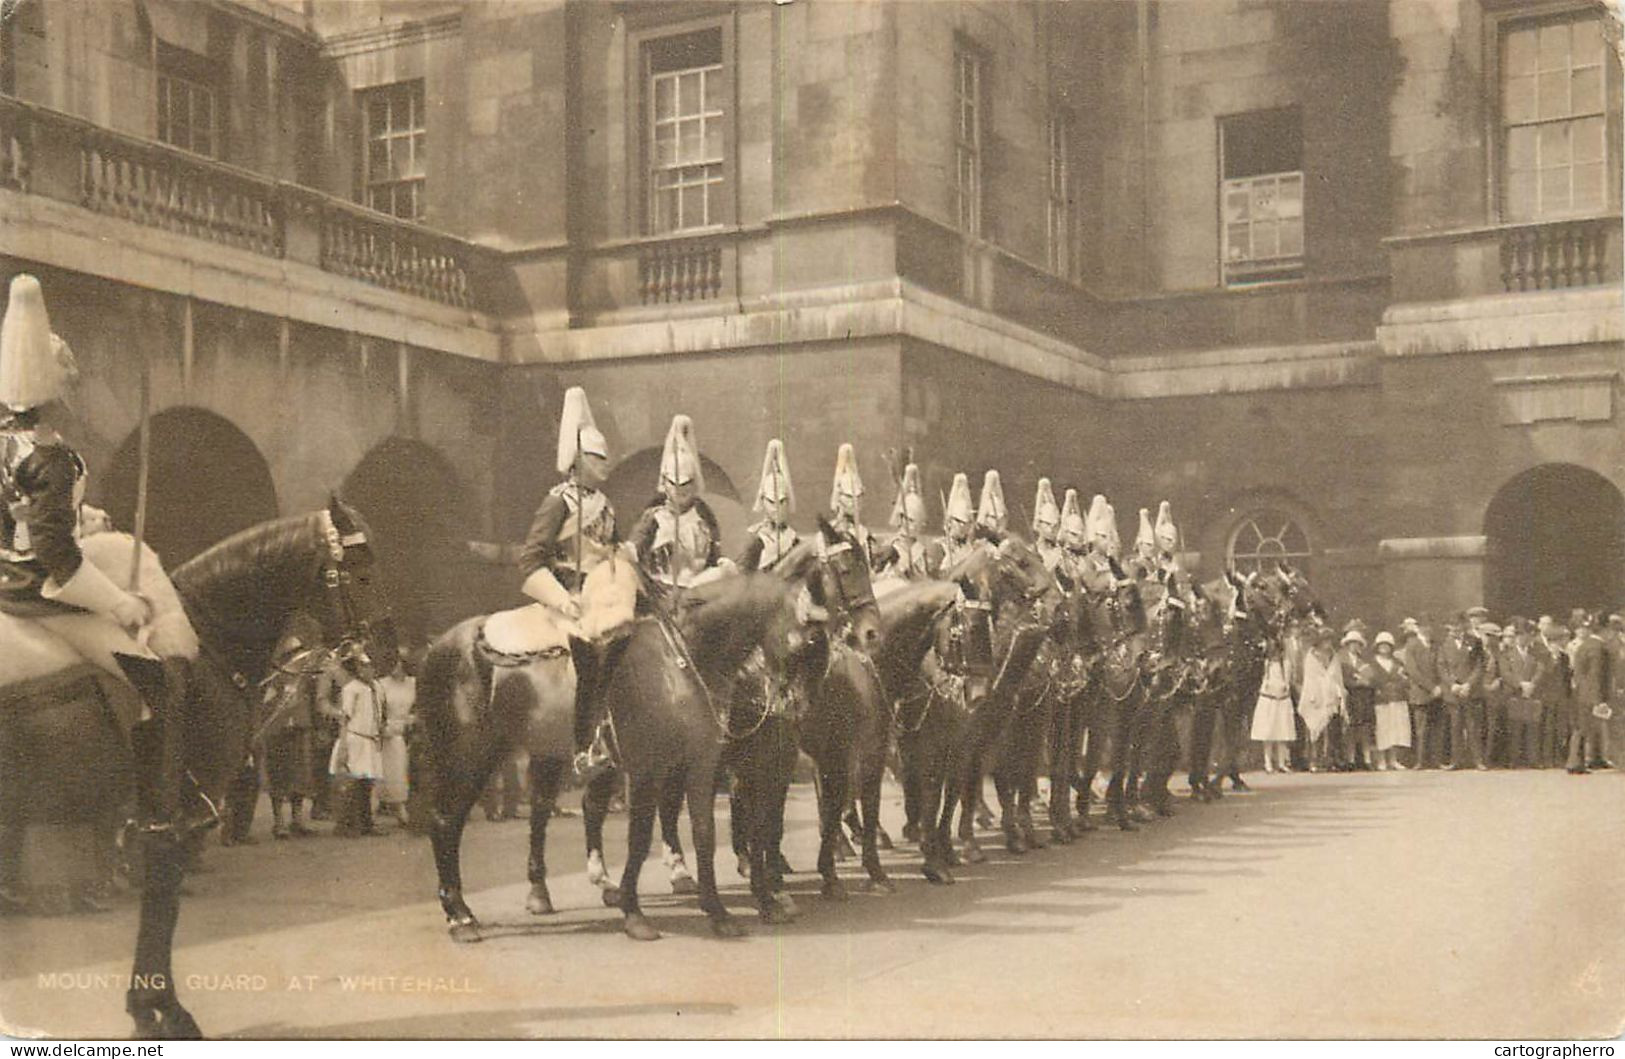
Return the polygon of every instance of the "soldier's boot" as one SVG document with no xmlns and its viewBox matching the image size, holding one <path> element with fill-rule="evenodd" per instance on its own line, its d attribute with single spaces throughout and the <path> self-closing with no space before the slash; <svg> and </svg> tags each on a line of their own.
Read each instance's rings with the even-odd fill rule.
<svg viewBox="0 0 1625 1059">
<path fill-rule="evenodd" d="M 270 802 L 273 816 L 272 837 L 277 840 L 285 840 L 291 837 L 287 821 L 287 805 L 282 799 L 275 799 Z"/>
<path fill-rule="evenodd" d="M 604 660 L 598 645 L 573 638 L 570 643 L 576 678 L 576 697 L 574 717 L 574 739 L 575 745 L 574 772 L 584 780 L 590 780 L 611 764 L 613 757 L 608 741 L 607 726 L 598 715 L 597 701 Z"/>
<path fill-rule="evenodd" d="M 132 755 L 136 766 L 138 799 L 143 817 L 141 825 L 145 833 L 171 832 L 177 842 L 185 842 L 192 836 L 222 824 L 220 808 L 199 789 L 186 769 L 185 750 L 187 687 L 185 664 L 182 660 L 158 660 L 115 653 L 115 659 L 152 714 L 131 729 Z"/>
</svg>

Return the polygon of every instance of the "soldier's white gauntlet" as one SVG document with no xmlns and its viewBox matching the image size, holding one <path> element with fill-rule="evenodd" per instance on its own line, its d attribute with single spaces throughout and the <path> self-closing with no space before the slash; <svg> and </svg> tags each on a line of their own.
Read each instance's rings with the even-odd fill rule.
<svg viewBox="0 0 1625 1059">
<path fill-rule="evenodd" d="M 59 585 L 49 577 L 41 588 L 41 596 L 111 617 L 126 629 L 138 629 L 151 621 L 150 607 L 142 598 L 118 587 L 101 570 L 88 560 L 82 559 L 76 572 L 66 583 Z"/>
<path fill-rule="evenodd" d="M 549 569 L 542 567 L 533 572 L 526 580 L 522 587 L 523 594 L 541 604 L 571 617 L 579 616 L 579 606 Z"/>
</svg>

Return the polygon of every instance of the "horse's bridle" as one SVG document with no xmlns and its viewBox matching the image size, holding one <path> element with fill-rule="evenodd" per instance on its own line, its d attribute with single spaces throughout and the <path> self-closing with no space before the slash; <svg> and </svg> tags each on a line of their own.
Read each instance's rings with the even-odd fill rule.
<svg viewBox="0 0 1625 1059">
<path fill-rule="evenodd" d="M 845 640 L 850 632 L 857 612 L 867 607 L 877 606 L 876 598 L 871 588 L 869 592 L 861 594 L 851 592 L 846 582 L 847 570 L 835 560 L 842 555 L 850 557 L 850 568 L 854 570 L 858 568 L 856 553 L 850 540 L 831 544 L 821 539 L 816 555 L 819 565 L 828 575 L 823 579 L 826 587 L 832 587 L 839 598 L 835 600 L 826 599 L 826 609 L 830 610 L 832 618 L 840 617 L 839 636 L 831 638 L 837 640 Z M 828 603 L 836 603 L 835 607 L 829 607 Z"/>
<path fill-rule="evenodd" d="M 327 605 L 322 618 L 324 640 L 330 657 L 343 659 L 364 656 L 366 641 L 372 630 L 370 617 L 361 614 L 352 592 L 351 551 L 370 547 L 367 535 L 359 530 L 342 535 L 334 524 L 330 513 L 324 510 L 319 518 L 326 545 L 319 570 L 319 579 Z"/>
</svg>

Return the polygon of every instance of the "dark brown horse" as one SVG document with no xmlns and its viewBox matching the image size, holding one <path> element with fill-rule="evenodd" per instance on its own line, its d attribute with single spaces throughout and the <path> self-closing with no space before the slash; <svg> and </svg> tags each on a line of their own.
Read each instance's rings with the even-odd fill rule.
<svg viewBox="0 0 1625 1059">
<path fill-rule="evenodd" d="M 774 570 L 790 582 L 806 582 L 812 601 L 828 615 L 821 633 L 777 671 L 759 654 L 732 685 L 724 759 L 735 779 L 731 801 L 732 841 L 764 919 L 780 923 L 796 916 L 794 903 L 783 890 L 781 843 L 787 793 L 799 752 L 805 751 L 817 765 L 821 840 L 818 861 L 825 896 L 840 900 L 846 894 L 834 866 L 834 850 L 851 777 L 859 776 L 861 787 L 873 774 L 872 795 L 865 798 L 878 814 L 879 774 L 885 758 L 887 722 L 869 654 L 882 638 L 868 566 L 853 538 L 842 535 L 821 517 L 820 535 L 791 550 Z M 876 856 L 873 865 L 877 886 L 886 879 Z"/>
<path fill-rule="evenodd" d="M 249 693 L 270 669 L 275 642 L 293 613 L 306 612 L 319 620 L 326 651 L 337 654 L 365 647 L 381 654 L 395 650 L 391 630 L 383 620 L 373 586 L 373 555 L 364 521 L 354 510 L 334 499 L 326 510 L 252 527 L 208 549 L 173 572 L 172 580 L 201 643 L 197 661 L 165 663 L 173 687 L 162 722 L 172 738 L 151 738 L 152 726 L 142 725 L 133 744 L 113 727 L 107 705 L 90 677 L 90 695 L 73 694 L 68 683 L 30 703 L 26 715 L 6 712 L 0 727 L 7 806 L 0 810 L 0 824 L 9 832 L 19 821 L 13 795 L 28 800 L 40 790 L 24 788 L 26 775 L 59 767 L 81 770 L 86 788 L 101 791 L 110 804 L 120 804 L 123 793 L 107 783 L 133 778 L 140 821 L 141 905 L 131 983 L 125 999 L 138 1039 L 187 1039 L 202 1036 L 197 1023 L 178 999 L 172 967 L 173 939 L 179 913 L 183 863 L 245 757 L 253 706 Z"/>
<path fill-rule="evenodd" d="M 1119 575 L 1110 589 L 1090 595 L 1085 610 L 1096 652 L 1091 669 L 1091 680 L 1082 705 L 1083 726 L 1087 729 L 1087 746 L 1076 782 L 1078 818 L 1087 823 L 1094 776 L 1104 768 L 1109 775 L 1106 795 L 1108 818 L 1124 830 L 1137 830 L 1127 811 L 1125 793 L 1130 772 L 1133 736 L 1144 693 L 1141 658 L 1147 648 L 1147 615 L 1139 584 L 1126 578 L 1114 561 L 1114 573 Z"/>
<path fill-rule="evenodd" d="M 639 618 L 626 629 L 598 688 L 632 793 L 628 860 L 619 890 L 606 890 L 606 902 L 620 905 L 628 935 L 646 941 L 660 936 L 639 908 L 636 881 L 647 853 L 659 801 L 674 790 L 687 800 L 698 858 L 700 902 L 718 934 L 732 937 L 741 931 L 717 896 L 714 867 L 714 779 L 721 754 L 725 701 L 718 694 L 755 648 L 763 650 L 770 668 L 781 669 L 808 641 L 807 608 L 799 598 L 804 588 L 772 575 L 749 574 L 694 587 L 660 602 L 655 616 Z M 462 894 L 460 843 L 466 818 L 496 766 L 518 746 L 531 753 L 532 804 L 528 910 L 537 915 L 553 911 L 546 885 L 545 848 L 546 822 L 574 747 L 574 679 L 567 651 L 498 671 L 490 654 L 478 647 L 485 618 L 472 618 L 443 634 L 429 650 L 419 682 L 418 712 L 427 738 L 426 753 L 437 796 L 432 836 L 439 883 L 439 898 L 455 940 L 477 940 L 480 926 Z"/>
</svg>

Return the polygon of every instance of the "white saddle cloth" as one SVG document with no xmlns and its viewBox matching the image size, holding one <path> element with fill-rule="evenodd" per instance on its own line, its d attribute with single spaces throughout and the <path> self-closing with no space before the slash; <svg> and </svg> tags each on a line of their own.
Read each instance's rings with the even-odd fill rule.
<svg viewBox="0 0 1625 1059">
<path fill-rule="evenodd" d="M 574 620 L 551 608 L 535 603 L 491 614 L 484 627 L 484 639 L 495 650 L 513 655 L 567 648 L 571 637 L 594 641 L 607 631 L 632 620 L 635 610 L 638 579 L 635 569 L 623 556 L 615 555 L 594 567 L 585 580 L 580 597 L 581 617 Z"/>
</svg>

